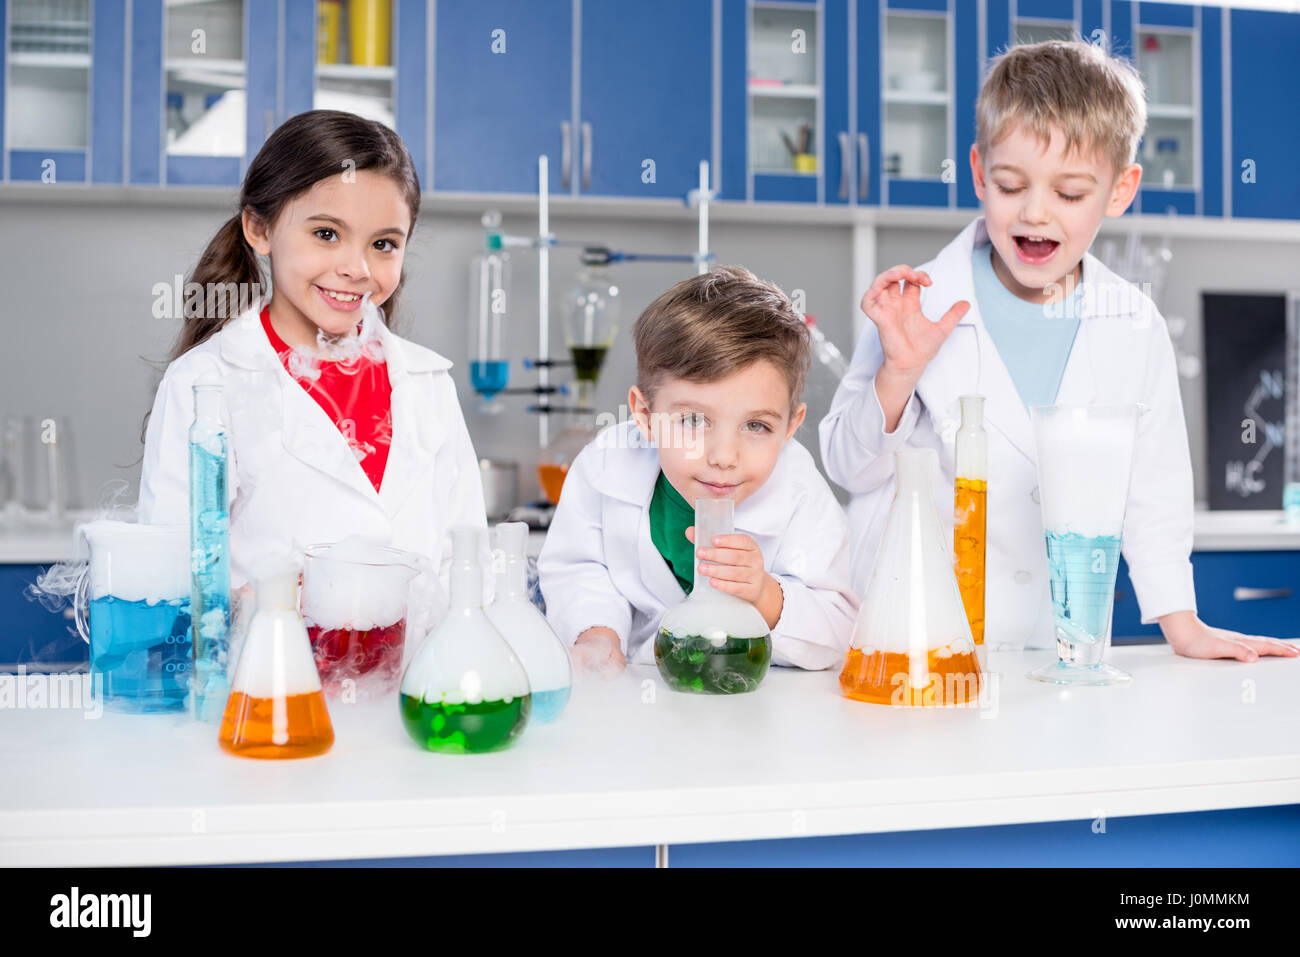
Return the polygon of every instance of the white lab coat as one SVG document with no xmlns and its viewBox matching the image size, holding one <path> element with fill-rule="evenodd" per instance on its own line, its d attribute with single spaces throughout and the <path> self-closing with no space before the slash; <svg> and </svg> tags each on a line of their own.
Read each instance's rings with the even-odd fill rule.
<svg viewBox="0 0 1300 957">
<path fill-rule="evenodd" d="M 226 324 L 221 331 L 172 362 L 164 373 L 147 426 L 138 509 L 141 523 L 188 523 L 188 433 L 194 414 L 192 386 L 201 375 L 214 373 L 224 385 L 224 414 L 228 436 L 228 492 L 230 499 L 230 551 L 232 588 L 248 582 L 259 560 L 314 543 L 334 542 L 358 534 L 426 557 L 430 566 L 413 584 L 407 634 L 413 640 L 446 611 L 445 583 L 438 576 L 444 553 L 444 537 L 452 525 L 467 524 L 487 528 L 480 473 L 446 358 L 379 327 L 391 388 L 392 440 L 380 491 L 376 492 L 341 432 L 312 396 L 287 372 L 262 328 L 259 305 Z"/>
<path fill-rule="evenodd" d="M 562 640 L 571 645 L 586 628 L 603 625 L 614 630 L 629 661 L 653 664 L 653 639 L 662 613 L 685 599 L 685 592 L 651 538 L 649 506 L 660 469 L 657 449 L 643 440 L 633 420 L 605 428 L 574 460 L 538 560 L 540 587 L 546 602 L 548 619 Z M 844 513 L 807 450 L 794 440 L 786 443 L 767 482 L 735 508 L 735 532 L 751 535 L 763 554 L 767 570 L 783 587 L 783 611 L 773 631 L 773 663 L 820 670 L 843 663 L 858 603 L 849 585 L 849 533 Z"/>
<path fill-rule="evenodd" d="M 1045 542 L 1037 487 L 1035 445 L 1030 417 L 982 319 L 973 288 L 971 263 L 974 244 L 989 241 L 983 216 L 970 223 L 935 259 L 921 266 L 934 282 L 920 291 L 923 314 L 936 322 L 956 300 L 968 300 L 971 307 L 922 374 L 894 432 L 887 434 L 873 379 L 884 359 L 877 328 L 867 321 L 847 373 L 820 428 L 823 459 L 829 477 L 854 495 L 848 512 L 853 533 L 852 581 L 860 594 L 865 591 L 894 493 L 894 452 L 904 446 L 936 449 L 942 475 L 935 477 L 935 496 L 940 515 L 951 537 L 954 499 L 954 437 L 960 422 L 960 394 L 984 394 L 989 453 L 985 642 L 994 649 L 1055 647 Z M 1090 253 L 1084 256 L 1081 319 L 1056 398 L 1057 405 L 1143 403 L 1121 544 L 1145 624 L 1168 612 L 1196 608 L 1190 559 L 1193 530 L 1192 470 L 1174 353 L 1165 322 L 1149 298 L 1117 276 Z"/>
</svg>

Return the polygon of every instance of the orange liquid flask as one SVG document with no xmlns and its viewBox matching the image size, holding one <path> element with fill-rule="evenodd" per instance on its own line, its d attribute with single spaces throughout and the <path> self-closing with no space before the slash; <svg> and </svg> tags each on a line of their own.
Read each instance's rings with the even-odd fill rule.
<svg viewBox="0 0 1300 957">
<path fill-rule="evenodd" d="M 239 756 L 268 759 L 284 759 L 314 756 L 328 751 L 335 739 L 307 632 L 297 609 L 298 570 L 287 563 L 258 578 L 256 593 L 257 605 L 240 655 L 219 731 L 219 743 L 225 751 Z"/>
<path fill-rule="evenodd" d="M 896 490 L 871 577 L 859 611 L 846 660 L 839 678 L 842 693 L 851 698 L 877 704 L 923 707 L 976 704 L 982 687 L 982 673 L 953 569 L 953 560 L 932 494 L 933 475 L 938 471 L 937 455 L 931 448 L 896 452 Z"/>
<path fill-rule="evenodd" d="M 983 427 L 983 396 L 966 395 L 960 397 L 962 411 L 960 428 L 955 439 L 955 464 L 954 551 L 956 576 L 974 642 L 978 649 L 984 642 L 985 606 L 985 575 L 987 519 L 987 435 Z"/>
</svg>

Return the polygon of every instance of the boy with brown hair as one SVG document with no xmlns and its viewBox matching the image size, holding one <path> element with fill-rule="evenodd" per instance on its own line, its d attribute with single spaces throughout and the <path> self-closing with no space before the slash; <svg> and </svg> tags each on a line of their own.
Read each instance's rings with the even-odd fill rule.
<svg viewBox="0 0 1300 957">
<path fill-rule="evenodd" d="M 643 311 L 636 324 L 637 382 L 628 390 L 632 420 L 607 427 L 573 461 L 539 559 L 540 583 L 551 623 L 578 663 L 612 677 L 629 661 L 653 663 L 653 639 L 661 616 L 691 590 L 697 558 L 714 587 L 752 603 L 772 631 L 772 663 L 818 670 L 840 665 L 847 647 L 858 602 L 849 586 L 849 533 L 844 514 L 807 450 L 791 439 L 807 413 L 801 397 L 811 357 L 808 329 L 783 292 L 740 267 L 717 267 L 710 272 L 676 284 Z M 694 500 L 730 497 L 735 503 L 735 534 L 696 544 L 693 535 Z"/>
</svg>

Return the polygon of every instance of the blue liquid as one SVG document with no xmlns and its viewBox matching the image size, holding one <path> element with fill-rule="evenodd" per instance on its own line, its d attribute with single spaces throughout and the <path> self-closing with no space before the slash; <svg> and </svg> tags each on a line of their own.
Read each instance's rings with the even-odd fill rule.
<svg viewBox="0 0 1300 957">
<path fill-rule="evenodd" d="M 189 599 L 155 603 L 123 601 L 110 595 L 93 600 L 90 605 L 90 657 L 92 685 L 108 709 L 135 712 L 156 712 L 180 710 L 185 706 L 191 667 L 191 619 Z"/>
<path fill-rule="evenodd" d="M 1048 531 L 1046 539 L 1051 594 L 1058 636 L 1074 643 L 1096 644 L 1105 640 L 1109 631 L 1113 607 L 1114 591 L 1121 541 L 1119 536 L 1084 537 L 1074 533 L 1063 535 Z"/>
<path fill-rule="evenodd" d="M 571 687 L 567 686 L 559 689 L 540 692 L 536 691 L 531 692 L 532 704 L 531 720 L 538 722 L 545 723 L 555 720 L 563 710 L 569 700 L 571 692 Z"/>
<path fill-rule="evenodd" d="M 471 380 L 473 388 L 486 399 L 490 400 L 500 391 L 505 388 L 508 382 L 508 371 L 509 365 L 507 360 L 471 361 Z"/>
<path fill-rule="evenodd" d="M 227 675 L 229 647 L 230 601 L 226 444 L 225 434 L 210 434 L 202 442 L 192 441 L 190 446 L 191 564 L 194 633 L 193 709 L 196 718 L 219 722 L 229 694 Z"/>
</svg>

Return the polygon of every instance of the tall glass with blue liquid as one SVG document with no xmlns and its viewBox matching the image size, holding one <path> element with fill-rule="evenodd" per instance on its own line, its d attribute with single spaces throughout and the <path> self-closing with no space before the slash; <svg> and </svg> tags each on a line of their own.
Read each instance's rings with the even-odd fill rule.
<svg viewBox="0 0 1300 957">
<path fill-rule="evenodd" d="M 230 691 L 228 676 L 230 609 L 229 535 L 227 437 L 221 421 L 222 386 L 215 382 L 200 382 L 193 387 L 195 415 L 189 434 L 191 601 L 193 637 L 193 667 L 190 690 L 190 713 L 200 721 L 220 722 Z"/>
<path fill-rule="evenodd" d="M 1111 406 L 1033 406 L 1031 410 L 1036 445 L 1039 491 L 1044 525 L 1058 660 L 1028 673 L 1033 679 L 1068 686 L 1105 685 L 1129 681 L 1131 676 L 1103 660 L 1111 635 L 1114 590 L 1140 410 L 1138 405 Z"/>
</svg>

